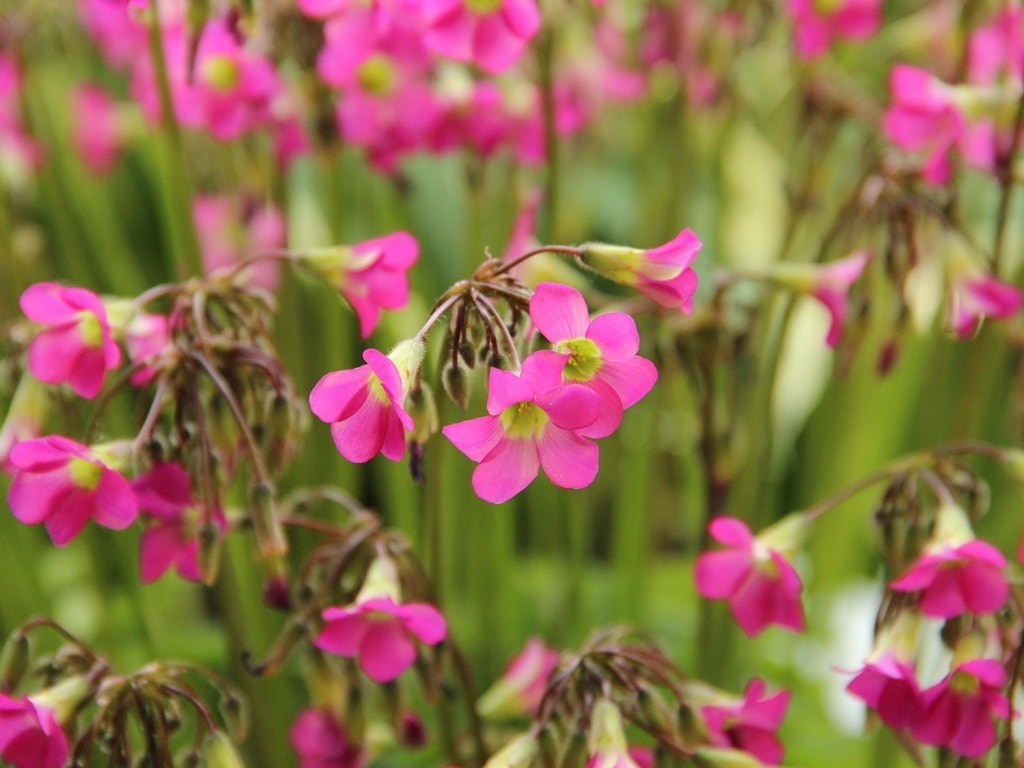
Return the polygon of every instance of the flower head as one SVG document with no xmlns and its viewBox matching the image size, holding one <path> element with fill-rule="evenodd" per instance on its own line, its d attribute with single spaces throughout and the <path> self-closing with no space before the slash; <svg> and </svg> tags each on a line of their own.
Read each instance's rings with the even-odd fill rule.
<svg viewBox="0 0 1024 768">
<path fill-rule="evenodd" d="M 472 476 L 473 489 L 482 499 L 495 503 L 506 501 L 524 489 L 537 475 L 540 467 L 555 485 L 565 488 L 580 488 L 592 483 L 598 468 L 598 446 L 581 434 L 600 416 L 601 399 L 587 388 L 578 384 L 562 385 L 562 372 L 567 360 L 559 355 L 553 359 L 535 353 L 524 361 L 520 375 L 494 368 L 490 368 L 487 407 L 488 415 L 446 426 L 442 432 L 457 448 L 479 464 Z"/>
<path fill-rule="evenodd" d="M 423 11 L 427 26 L 424 43 L 433 51 L 460 61 L 475 63 L 487 73 L 494 74 L 508 69 L 521 55 L 529 41 L 540 28 L 541 14 L 534 0 L 424 0 Z"/>
<path fill-rule="evenodd" d="M 137 517 L 137 504 L 128 481 L 119 473 L 104 463 L 109 452 L 97 447 L 90 448 L 62 436 L 50 436 L 17 443 L 11 451 L 9 461 L 16 471 L 8 493 L 8 503 L 16 519 L 27 525 L 44 524 L 55 545 L 63 546 L 76 536 L 90 518 L 106 528 L 119 529 L 127 528 Z"/>
<path fill-rule="evenodd" d="M 323 709 L 309 708 L 302 711 L 296 719 L 290 731 L 290 742 L 299 759 L 299 768 L 362 768 L 367 762 L 366 754 L 356 745 L 351 742 L 338 719 L 330 711 Z"/>
<path fill-rule="evenodd" d="M 703 244 L 690 229 L 684 229 L 670 242 L 656 248 L 647 250 L 596 243 L 589 243 L 581 246 L 580 262 L 609 279 L 635 288 L 665 308 L 679 308 L 686 312 L 692 309 L 692 299 L 697 287 L 697 274 L 689 267 Z"/>
<path fill-rule="evenodd" d="M 784 718 L 790 699 L 789 691 L 782 691 L 765 697 L 766 687 L 763 680 L 755 679 L 748 684 L 742 701 L 735 704 L 722 706 L 711 704 L 700 707 L 707 725 L 712 743 L 717 746 L 734 748 L 750 753 L 766 765 L 777 765 L 783 757 L 783 747 L 776 734 Z"/>
<path fill-rule="evenodd" d="M 410 340 L 398 346 L 387 356 L 374 349 L 367 349 L 362 356 L 366 364 L 354 369 L 330 372 L 324 375 L 313 388 L 309 398 L 310 408 L 317 417 L 331 425 L 332 436 L 339 451 L 349 461 L 364 463 L 379 453 L 394 461 L 400 460 L 405 452 L 405 436 L 415 425 L 403 406 L 405 396 L 425 351 L 421 342 Z"/>
<path fill-rule="evenodd" d="M 31 697 L 15 699 L 0 693 L 0 758 L 16 768 L 62 768 L 68 757 L 69 749 L 66 736 L 57 721 L 53 710 L 46 706 L 34 702 Z"/>
<path fill-rule="evenodd" d="M 331 282 L 343 295 L 356 313 L 359 320 L 361 335 L 366 339 L 379 323 L 381 309 L 400 309 L 408 300 L 409 289 L 407 272 L 418 258 L 418 244 L 412 236 L 405 232 L 396 232 L 351 246 L 314 249 L 300 255 L 299 260 Z"/>
<path fill-rule="evenodd" d="M 824 54 L 836 39 L 862 40 L 871 36 L 881 25 L 881 0 L 789 0 L 789 10 L 794 19 L 797 52 L 803 59 L 814 59 Z"/>
<path fill-rule="evenodd" d="M 754 636 L 771 624 L 777 624 L 799 632 L 804 630 L 805 623 L 800 597 L 802 586 L 799 576 L 783 552 L 796 544 L 805 522 L 800 515 L 791 515 L 775 525 L 768 528 L 755 537 L 741 520 L 725 517 L 716 518 L 708 528 L 713 539 L 727 546 L 725 550 L 702 553 L 696 562 L 695 579 L 699 594 L 708 599 L 726 599 L 737 622 L 747 635 Z"/>
<path fill-rule="evenodd" d="M 142 583 L 149 583 L 161 577 L 173 566 L 181 578 L 192 581 L 200 581 L 199 554 L 199 530 L 201 515 L 191 492 L 191 482 L 187 472 L 180 465 L 168 462 L 161 462 L 154 465 L 150 471 L 132 481 L 132 488 L 140 510 L 149 521 L 141 537 L 139 559 Z M 224 516 L 218 509 L 210 517 L 222 534 L 226 526 Z"/>
<path fill-rule="evenodd" d="M 541 639 L 534 637 L 529 639 L 522 651 L 512 659 L 502 675 L 479 699 L 477 708 L 482 715 L 490 717 L 519 714 L 535 714 L 546 689 L 549 676 L 558 664 L 559 656 L 557 651 L 547 647 Z"/>
<path fill-rule="evenodd" d="M 589 388 L 601 398 L 601 411 L 595 423 L 579 433 L 591 437 L 603 437 L 615 430 L 621 421 L 622 411 L 639 401 L 651 388 L 657 379 L 657 368 L 648 360 L 638 356 L 639 338 L 634 320 L 624 313 L 614 312 L 600 315 L 591 321 L 585 300 L 576 288 L 556 283 L 540 283 L 530 301 L 530 314 L 535 326 L 554 347 L 554 352 L 565 359 L 562 375 L 562 382 L 581 384 Z"/>
<path fill-rule="evenodd" d="M 1002 282 L 989 273 L 981 271 L 975 271 L 952 276 L 951 297 L 948 324 L 960 339 L 965 339 L 973 335 L 978 329 L 983 318 L 1005 319 L 1014 316 L 1024 305 L 1024 293 L 1014 285 Z"/>
<path fill-rule="evenodd" d="M 105 308 L 98 296 L 84 288 L 66 287 L 53 283 L 37 283 L 26 289 L 20 297 L 20 307 L 28 318 L 47 327 L 36 335 L 30 344 L 28 352 L 28 367 L 35 377 L 48 384 L 68 383 L 78 396 L 93 399 L 102 388 L 106 371 L 120 364 L 121 353 L 113 339 Z"/>
<path fill-rule="evenodd" d="M 921 592 L 920 610 L 926 615 L 938 618 L 952 618 L 968 611 L 978 614 L 991 613 L 1002 607 L 1009 594 L 1009 586 L 1004 570 L 1006 563 L 1004 556 L 992 545 L 974 537 L 964 511 L 954 504 L 945 504 L 937 510 L 935 530 L 922 554 L 906 573 L 891 584 L 893 590 L 905 592 Z"/>
</svg>

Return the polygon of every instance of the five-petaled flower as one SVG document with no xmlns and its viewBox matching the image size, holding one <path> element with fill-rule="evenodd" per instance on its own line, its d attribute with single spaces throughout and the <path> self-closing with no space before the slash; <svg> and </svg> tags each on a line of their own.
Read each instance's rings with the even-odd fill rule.
<svg viewBox="0 0 1024 768">
<path fill-rule="evenodd" d="M 766 685 L 762 679 L 753 679 L 748 684 L 741 702 L 725 705 L 709 704 L 701 707 L 701 713 L 708 728 L 712 743 L 718 746 L 739 749 L 752 755 L 765 765 L 776 765 L 781 761 L 784 749 L 776 734 L 784 718 L 790 699 L 790 691 L 782 691 L 766 697 Z"/>
<path fill-rule="evenodd" d="M 535 715 L 546 690 L 549 677 L 558 664 L 559 656 L 557 651 L 546 646 L 540 638 L 532 637 L 520 653 L 512 659 L 501 676 L 479 699 L 477 709 L 484 717 L 498 717 L 508 715 Z"/>
<path fill-rule="evenodd" d="M 603 437 L 612 433 L 621 421 L 623 409 L 633 405 L 649 392 L 657 379 L 657 370 L 652 362 L 637 355 L 639 340 L 635 322 L 625 313 L 615 312 L 599 315 L 591 321 L 583 295 L 575 288 L 557 283 L 544 282 L 538 285 L 530 301 L 530 314 L 534 324 L 547 340 L 553 344 L 555 354 L 566 359 L 561 378 L 565 384 L 575 383 L 585 385 L 601 398 L 601 410 L 595 423 L 579 432 L 587 437 Z"/>
<path fill-rule="evenodd" d="M 63 546 L 76 537 L 90 518 L 102 526 L 114 529 L 125 529 L 134 521 L 137 515 L 137 503 L 128 481 L 103 461 L 115 453 L 107 448 L 85 446 L 63 436 L 50 436 L 17 443 L 10 452 L 9 461 L 15 472 L 8 494 L 8 503 L 16 519 L 27 525 L 44 524 L 55 545 Z"/>
<path fill-rule="evenodd" d="M 44 282 L 32 285 L 23 292 L 20 299 L 21 309 L 29 319 L 47 327 L 33 338 L 28 351 L 28 367 L 35 377 L 48 384 L 68 383 L 72 390 L 81 397 L 93 399 L 102 388 L 106 371 L 120 364 L 121 352 L 113 338 L 103 302 L 89 290 Z"/>
<path fill-rule="evenodd" d="M 747 635 L 755 636 L 772 623 L 800 632 L 806 627 L 800 597 L 802 586 L 799 576 L 783 552 L 797 546 L 806 520 L 799 514 L 789 516 L 754 537 L 745 522 L 731 517 L 718 517 L 708 528 L 713 539 L 727 546 L 725 550 L 706 552 L 699 556 L 695 569 L 695 580 L 699 594 L 708 599 L 727 599 L 734 618 Z"/>
<path fill-rule="evenodd" d="M 581 434 L 597 420 L 601 407 L 600 398 L 589 389 L 579 384 L 562 385 L 562 371 L 568 359 L 559 355 L 548 357 L 535 353 L 524 361 L 520 375 L 494 368 L 490 368 L 487 405 L 488 415 L 445 426 L 442 432 L 457 448 L 479 464 L 472 475 L 473 490 L 484 500 L 497 504 L 510 499 L 532 482 L 541 467 L 555 485 L 565 488 L 581 488 L 592 483 L 598 469 L 598 446 Z"/>
</svg>

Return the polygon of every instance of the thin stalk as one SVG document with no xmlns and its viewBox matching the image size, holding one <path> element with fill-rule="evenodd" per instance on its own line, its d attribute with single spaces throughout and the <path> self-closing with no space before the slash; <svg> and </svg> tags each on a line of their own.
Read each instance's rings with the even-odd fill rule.
<svg viewBox="0 0 1024 768">
<path fill-rule="evenodd" d="M 1009 153 L 1005 161 L 1006 165 L 1000 177 L 1001 193 L 998 205 L 993 249 L 992 268 L 993 273 L 996 277 L 1000 277 L 1009 219 L 1010 204 L 1015 183 L 1014 168 L 1020 145 L 1021 133 L 1024 128 L 1024 90 L 1018 100 L 1013 127 L 1013 131 Z"/>
</svg>

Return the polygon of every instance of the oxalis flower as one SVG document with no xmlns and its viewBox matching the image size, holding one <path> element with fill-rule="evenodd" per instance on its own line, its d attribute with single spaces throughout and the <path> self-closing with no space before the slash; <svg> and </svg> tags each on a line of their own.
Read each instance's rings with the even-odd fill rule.
<svg viewBox="0 0 1024 768">
<path fill-rule="evenodd" d="M 362 337 L 366 338 L 373 332 L 380 319 L 381 309 L 399 309 L 407 303 L 409 294 L 408 271 L 417 260 L 419 251 L 418 243 L 410 234 L 400 231 L 354 245 L 313 249 L 298 255 L 297 259 L 327 280 L 339 290 L 352 307 L 358 318 Z"/>
<path fill-rule="evenodd" d="M 706 599 L 726 599 L 740 628 L 749 636 L 757 635 L 771 624 L 777 624 L 798 632 L 804 631 L 805 623 L 800 596 L 802 589 L 800 578 L 784 553 L 792 551 L 799 544 L 807 521 L 802 515 L 794 514 L 765 529 L 756 538 L 741 520 L 724 516 L 716 519 L 708 526 L 712 538 L 728 547 L 724 550 L 704 553 L 698 558 L 695 569 L 695 580 L 699 594 Z"/>
<path fill-rule="evenodd" d="M 521 56 L 528 42 L 539 30 L 541 19 L 540 12 L 534 0 L 424 0 L 423 11 L 427 26 L 424 42 L 433 51 L 460 61 L 475 63 L 486 72 L 493 74 L 506 70 Z"/>
<path fill-rule="evenodd" d="M 532 482 L 541 467 L 555 485 L 565 488 L 581 488 L 592 483 L 598 469 L 598 446 L 580 434 L 598 420 L 602 402 L 594 392 L 579 384 L 562 385 L 562 371 L 568 361 L 563 356 L 551 357 L 534 354 L 525 360 L 519 375 L 491 367 L 489 374 L 487 409 L 489 415 L 446 426 L 442 432 L 457 448 L 479 464 L 472 476 L 473 490 L 484 500 L 497 504 L 510 499 Z"/>
<path fill-rule="evenodd" d="M 336 716 L 326 709 L 309 708 L 302 711 L 295 721 L 290 732 L 290 742 L 299 759 L 299 768 L 362 768 L 367 762 L 367 756 L 359 746 L 351 741 Z"/>
<path fill-rule="evenodd" d="M 69 749 L 66 736 L 57 721 L 53 710 L 41 704 L 37 705 L 31 698 L 12 698 L 0 693 L 0 757 L 7 764 L 20 768 L 61 768 L 67 760 Z"/>
<path fill-rule="evenodd" d="M 922 714 L 921 691 L 913 664 L 915 653 L 918 646 L 919 614 L 907 611 L 897 614 L 896 618 L 881 628 L 876 639 L 875 646 L 862 667 L 846 687 L 849 693 L 865 702 L 887 726 L 896 730 L 908 728 L 918 722 Z"/>
<path fill-rule="evenodd" d="M 113 445 L 87 447 L 65 437 L 50 436 L 21 442 L 12 448 L 9 461 L 16 471 L 8 493 L 8 503 L 15 518 L 26 525 L 44 524 L 54 544 L 61 547 L 77 536 L 89 519 L 95 520 L 100 526 L 121 530 L 131 525 L 137 515 L 137 504 L 128 481 L 107 464 L 118 458 L 118 448 Z"/>
<path fill-rule="evenodd" d="M 427 645 L 436 645 L 447 636 L 446 620 L 435 607 L 426 603 L 400 603 L 397 573 L 393 562 L 386 558 L 379 558 L 372 563 L 364 584 L 352 605 L 345 607 L 328 607 L 321 613 L 326 625 L 315 640 L 315 645 L 322 650 L 342 656 L 358 658 L 361 669 L 375 682 L 384 683 L 394 680 L 413 664 L 417 653 L 413 638 Z"/>
<path fill-rule="evenodd" d="M 78 396 L 93 399 L 102 388 L 106 371 L 118 366 L 122 354 L 113 339 L 104 304 L 95 293 L 82 288 L 66 287 L 53 283 L 37 283 L 26 289 L 20 297 L 20 306 L 24 314 L 31 320 L 46 326 L 31 342 L 28 351 L 28 368 L 36 378 L 48 384 L 67 383 Z"/>
<path fill-rule="evenodd" d="M 350 461 L 361 463 L 368 461 L 379 453 L 394 461 L 400 460 L 405 453 L 405 432 L 413 430 L 414 422 L 403 406 L 406 393 L 425 353 L 424 345 L 417 340 L 407 340 L 399 345 L 387 356 L 374 349 L 366 350 L 363 355 L 366 365 L 354 369 L 331 372 L 324 375 L 314 387 L 309 398 L 310 408 L 317 417 L 331 425 L 332 436 L 340 454 Z"/>
<path fill-rule="evenodd" d="M 579 260 L 583 265 L 612 280 L 634 288 L 649 297 L 663 308 L 678 308 L 687 313 L 692 310 L 692 299 L 697 287 L 698 277 L 690 265 L 702 246 L 701 242 L 691 230 L 685 228 L 673 240 L 659 247 L 647 250 L 599 243 L 588 243 L 581 246 Z"/>
<path fill-rule="evenodd" d="M 701 707 L 701 713 L 707 725 L 712 743 L 717 746 L 739 749 L 754 756 L 764 765 L 779 765 L 783 756 L 784 749 L 776 733 L 785 716 L 790 698 L 790 691 L 782 691 L 766 697 L 766 685 L 762 679 L 753 679 L 748 684 L 741 702 L 724 705 L 709 704 Z"/>
<path fill-rule="evenodd" d="M 485 717 L 495 717 L 536 714 L 546 689 L 548 679 L 558 664 L 559 656 L 557 651 L 547 647 L 540 638 L 532 637 L 520 653 L 512 659 L 501 676 L 478 700 L 477 711 Z"/>
<path fill-rule="evenodd" d="M 623 409 L 630 407 L 647 394 L 657 379 L 657 370 L 652 362 L 637 355 L 639 340 L 635 322 L 626 314 L 616 312 L 600 315 L 591 321 L 585 300 L 575 288 L 557 283 L 540 283 L 530 301 L 530 314 L 535 326 L 554 347 L 554 354 L 565 359 L 562 375 L 563 384 L 575 383 L 585 385 L 601 398 L 601 410 L 594 424 L 578 432 L 588 437 L 603 437 L 612 433 L 621 421 Z"/>
</svg>

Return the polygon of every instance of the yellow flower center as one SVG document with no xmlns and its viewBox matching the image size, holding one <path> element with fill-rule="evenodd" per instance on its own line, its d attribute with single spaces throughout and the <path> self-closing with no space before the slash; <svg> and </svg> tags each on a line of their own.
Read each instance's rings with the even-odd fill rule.
<svg viewBox="0 0 1024 768">
<path fill-rule="evenodd" d="M 571 382 L 587 382 L 593 380 L 603 364 L 600 350 L 596 343 L 586 338 L 578 338 L 560 342 L 554 346 L 557 352 L 570 355 L 563 372 L 564 379 Z"/>
<path fill-rule="evenodd" d="M 89 347 L 101 347 L 103 343 L 103 329 L 99 319 L 94 313 L 84 310 L 78 313 L 78 326 L 81 337 L 84 344 Z"/>
<path fill-rule="evenodd" d="M 484 15 L 496 12 L 502 6 L 502 0 L 466 0 L 466 6 L 472 11 L 480 15 Z"/>
<path fill-rule="evenodd" d="M 368 58 L 359 68 L 357 74 L 358 82 L 364 90 L 371 94 L 381 96 L 389 94 L 395 89 L 397 79 L 394 66 L 387 56 L 377 53 Z"/>
<path fill-rule="evenodd" d="M 216 91 L 226 92 L 231 90 L 238 86 L 240 78 L 240 72 L 236 61 L 228 56 L 215 54 L 207 57 L 201 64 L 201 78 L 204 83 Z"/>
<path fill-rule="evenodd" d="M 509 438 L 522 438 L 542 435 L 549 420 L 549 416 L 532 402 L 521 402 L 505 408 L 499 416 Z"/>
<path fill-rule="evenodd" d="M 87 460 L 77 457 L 73 457 L 69 463 L 69 473 L 73 484 L 78 487 L 90 491 L 95 490 L 99 483 L 102 476 L 103 467 Z"/>
</svg>

